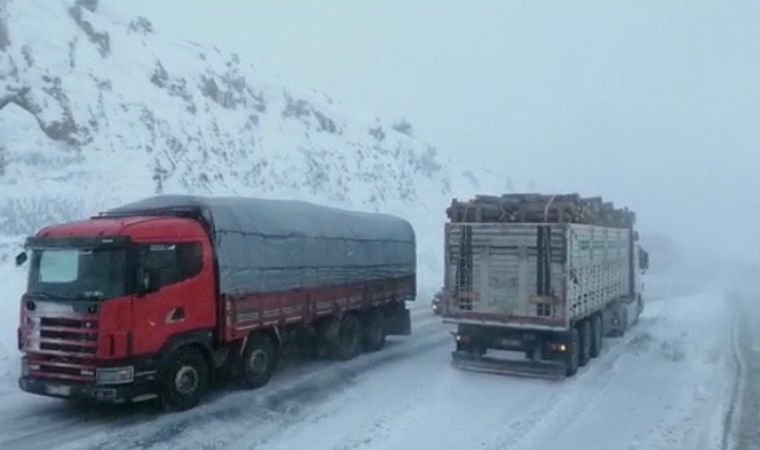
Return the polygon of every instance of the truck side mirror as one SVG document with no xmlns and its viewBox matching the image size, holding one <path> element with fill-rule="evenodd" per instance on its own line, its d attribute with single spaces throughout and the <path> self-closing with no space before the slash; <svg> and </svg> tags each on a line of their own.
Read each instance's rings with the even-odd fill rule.
<svg viewBox="0 0 760 450">
<path fill-rule="evenodd" d="M 648 252 L 640 248 L 639 249 L 639 265 L 640 269 L 644 271 L 648 270 L 649 266 L 649 257 Z"/>
<path fill-rule="evenodd" d="M 139 281 L 138 292 L 138 296 L 142 297 L 148 294 L 153 293 L 159 291 L 160 287 L 160 277 L 159 273 L 155 270 L 146 269 L 142 272 L 142 276 Z"/>
<path fill-rule="evenodd" d="M 15 261 L 16 266 L 19 267 L 21 266 L 27 261 L 28 257 L 26 252 L 21 252 L 16 256 Z"/>
</svg>

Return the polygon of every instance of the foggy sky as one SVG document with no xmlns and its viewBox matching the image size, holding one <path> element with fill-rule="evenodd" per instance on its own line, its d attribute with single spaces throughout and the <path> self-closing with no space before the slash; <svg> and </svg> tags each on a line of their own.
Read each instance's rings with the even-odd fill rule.
<svg viewBox="0 0 760 450">
<path fill-rule="evenodd" d="M 243 58 L 302 87 L 324 92 L 353 109 L 389 120 L 405 117 L 414 125 L 418 137 L 438 147 L 441 152 L 509 176 L 519 190 L 527 190 L 530 181 L 542 191 L 578 191 L 587 195 L 600 195 L 638 211 L 642 230 L 667 234 L 680 240 L 760 259 L 760 233 L 754 233 L 760 207 L 760 2 L 620 2 L 539 2 L 408 0 L 317 1 L 167 0 L 111 0 L 106 4 L 113 12 L 148 15 L 158 31 L 239 53 Z"/>
</svg>

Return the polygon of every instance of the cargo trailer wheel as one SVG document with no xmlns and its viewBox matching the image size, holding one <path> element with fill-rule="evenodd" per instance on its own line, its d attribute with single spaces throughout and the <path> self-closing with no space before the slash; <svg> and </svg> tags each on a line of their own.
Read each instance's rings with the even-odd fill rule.
<svg viewBox="0 0 760 450">
<path fill-rule="evenodd" d="M 357 318 L 353 315 L 348 314 L 342 318 L 339 328 L 338 342 L 333 344 L 332 353 L 335 358 L 342 360 L 349 360 L 354 358 L 361 352 L 361 343 L 362 331 L 361 326 Z"/>
<path fill-rule="evenodd" d="M 240 379 L 242 386 L 249 389 L 255 389 L 263 386 L 267 384 L 276 366 L 278 357 L 276 346 L 269 336 L 262 334 L 254 334 L 249 338 L 241 360 Z"/>
<path fill-rule="evenodd" d="M 375 310 L 367 315 L 364 322 L 363 331 L 363 338 L 364 348 L 368 351 L 372 352 L 381 350 L 385 345 L 386 338 L 384 317 L 381 311 Z"/>
<path fill-rule="evenodd" d="M 166 408 L 175 411 L 183 411 L 195 407 L 205 393 L 209 383 L 210 370 L 205 358 L 197 349 L 186 347 L 176 351 L 169 356 L 161 376 L 161 400 Z"/>
<path fill-rule="evenodd" d="M 573 377 L 577 372 L 579 367 L 580 351 L 580 335 L 577 328 L 573 326 L 568 335 L 568 350 L 565 356 L 566 374 L 567 377 Z"/>
<path fill-rule="evenodd" d="M 622 316 L 622 323 L 620 331 L 620 337 L 624 337 L 628 329 L 628 315 L 627 310 L 624 310 Z"/>
<path fill-rule="evenodd" d="M 591 319 L 591 331 L 592 337 L 590 355 L 593 359 L 594 358 L 598 357 L 601 352 L 603 341 L 602 319 L 600 314 L 594 314 Z"/>
<path fill-rule="evenodd" d="M 580 343 L 579 366 L 583 367 L 589 362 L 590 358 L 592 339 L 592 335 L 590 321 L 589 319 L 584 319 L 578 326 L 580 333 Z"/>
</svg>

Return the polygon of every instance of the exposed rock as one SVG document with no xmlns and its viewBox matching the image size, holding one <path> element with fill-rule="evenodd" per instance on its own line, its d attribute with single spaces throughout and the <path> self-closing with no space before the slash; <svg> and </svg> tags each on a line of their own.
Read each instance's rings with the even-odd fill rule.
<svg viewBox="0 0 760 450">
<path fill-rule="evenodd" d="M 7 167 L 9 163 L 9 153 L 7 147 L 1 144 L 0 145 L 0 177 L 4 176 Z"/>
<path fill-rule="evenodd" d="M 382 126 L 379 126 L 372 128 L 369 130 L 369 134 L 379 141 L 383 141 L 385 139 L 386 135 L 384 131 L 383 130 Z"/>
<path fill-rule="evenodd" d="M 391 127 L 398 132 L 406 135 L 410 137 L 414 137 L 414 133 L 412 125 L 403 118 L 400 122 L 396 123 Z"/>
<path fill-rule="evenodd" d="M 128 32 L 132 33 L 145 35 L 154 33 L 154 29 L 152 23 L 145 17 L 140 16 L 128 23 Z"/>
<path fill-rule="evenodd" d="M 85 14 L 83 10 L 94 11 L 97 5 L 97 0 L 79 0 L 76 4 L 69 9 L 69 14 L 75 21 L 88 37 L 90 41 L 96 45 L 100 54 L 103 58 L 107 57 L 111 52 L 110 41 L 110 34 L 106 31 L 96 31 L 90 21 L 85 18 Z"/>
<path fill-rule="evenodd" d="M 4 10 L 1 4 L 0 6 L 0 51 L 4 51 L 10 44 L 10 38 L 8 29 L 5 22 L 6 18 Z"/>
<path fill-rule="evenodd" d="M 86 9 L 91 12 L 95 12 L 97 9 L 99 2 L 99 0 L 77 0 L 75 4 L 76 4 L 76 6 L 82 7 Z"/>
</svg>

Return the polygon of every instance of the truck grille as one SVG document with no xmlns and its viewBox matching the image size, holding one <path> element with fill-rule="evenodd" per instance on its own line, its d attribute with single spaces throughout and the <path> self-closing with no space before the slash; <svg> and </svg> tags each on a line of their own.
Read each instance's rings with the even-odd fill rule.
<svg viewBox="0 0 760 450">
<path fill-rule="evenodd" d="M 51 352 L 63 356 L 94 357 L 97 346 L 97 321 L 93 320 L 40 317 L 39 326 L 33 336 L 38 337 L 39 347 L 39 352 Z"/>
<path fill-rule="evenodd" d="M 48 378 L 84 383 L 95 381 L 95 367 L 92 361 L 76 358 L 69 358 L 40 354 L 30 354 L 26 357 L 25 362 L 27 369 L 27 375 L 39 378 Z"/>
<path fill-rule="evenodd" d="M 49 378 L 79 382 L 88 382 L 94 380 L 95 366 L 94 362 L 97 350 L 98 326 L 97 319 L 93 316 L 84 316 L 75 318 L 43 317 L 30 315 L 27 322 L 26 335 L 24 339 L 24 350 L 27 354 L 25 361 L 27 365 L 28 375 L 43 378 Z"/>
</svg>

